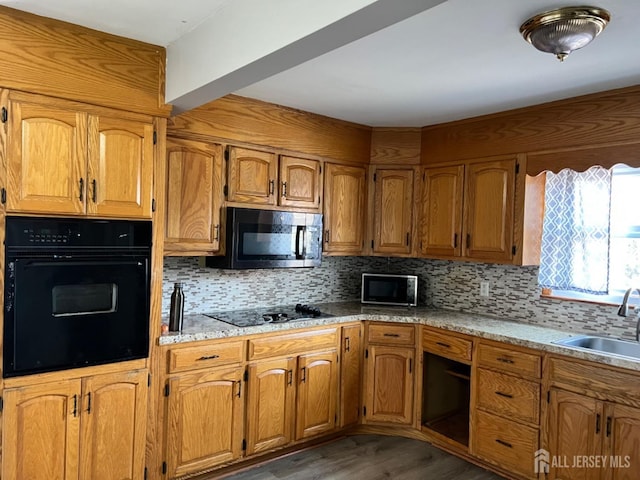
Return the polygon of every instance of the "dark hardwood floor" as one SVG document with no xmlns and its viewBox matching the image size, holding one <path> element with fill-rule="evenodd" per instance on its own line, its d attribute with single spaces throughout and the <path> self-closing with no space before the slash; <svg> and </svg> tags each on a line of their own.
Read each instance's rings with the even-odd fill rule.
<svg viewBox="0 0 640 480">
<path fill-rule="evenodd" d="M 390 479 L 395 480 L 498 480 L 502 478 L 423 442 L 404 438 L 373 435 L 356 435 L 272 461 L 243 472 L 225 477 L 225 480 L 351 480 L 357 479 L 376 480 Z"/>
</svg>

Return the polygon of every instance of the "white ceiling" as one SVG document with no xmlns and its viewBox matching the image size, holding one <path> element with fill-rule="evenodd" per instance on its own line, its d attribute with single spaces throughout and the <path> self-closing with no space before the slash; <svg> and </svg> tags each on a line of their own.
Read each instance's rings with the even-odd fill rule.
<svg viewBox="0 0 640 480">
<path fill-rule="evenodd" d="M 422 126 L 640 83 L 640 2 L 636 0 L 598 0 L 595 5 L 610 10 L 612 22 L 591 45 L 570 55 L 562 64 L 551 55 L 539 52 L 520 37 L 519 25 L 533 14 L 572 3 L 544 0 L 449 0 L 428 10 L 235 92 L 241 95 L 372 126 Z M 217 12 L 228 0 L 55 0 L 0 0 L 1 4 L 155 44 L 167 46 Z"/>
</svg>

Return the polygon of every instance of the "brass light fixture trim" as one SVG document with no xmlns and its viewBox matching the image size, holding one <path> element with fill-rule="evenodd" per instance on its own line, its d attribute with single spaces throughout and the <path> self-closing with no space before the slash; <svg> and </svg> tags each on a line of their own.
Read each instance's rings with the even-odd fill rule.
<svg viewBox="0 0 640 480">
<path fill-rule="evenodd" d="M 525 40 L 541 51 L 554 54 L 562 62 L 572 51 L 582 48 L 591 42 L 606 26 L 610 19 L 610 14 L 607 10 L 597 7 L 583 6 L 565 7 L 549 11 L 533 16 L 521 25 L 520 32 Z"/>
</svg>

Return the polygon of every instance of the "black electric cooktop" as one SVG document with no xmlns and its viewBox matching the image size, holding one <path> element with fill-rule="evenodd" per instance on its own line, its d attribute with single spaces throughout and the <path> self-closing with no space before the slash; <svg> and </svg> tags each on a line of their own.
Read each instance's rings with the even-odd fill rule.
<svg viewBox="0 0 640 480">
<path fill-rule="evenodd" d="M 206 313 L 205 315 L 211 318 L 240 327 L 246 327 L 264 325 L 270 323 L 283 323 L 293 321 L 332 317 L 333 315 L 321 312 L 319 308 L 310 305 L 302 304 L 281 306 L 265 308 Z"/>
</svg>

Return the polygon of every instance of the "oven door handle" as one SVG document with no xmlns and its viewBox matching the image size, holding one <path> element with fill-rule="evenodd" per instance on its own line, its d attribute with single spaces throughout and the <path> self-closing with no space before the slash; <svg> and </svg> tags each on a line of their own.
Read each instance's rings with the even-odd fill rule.
<svg viewBox="0 0 640 480">
<path fill-rule="evenodd" d="M 305 240 L 306 226 L 297 226 L 296 229 L 295 249 L 295 253 L 296 259 L 304 259 L 306 255 L 306 244 Z"/>
</svg>

